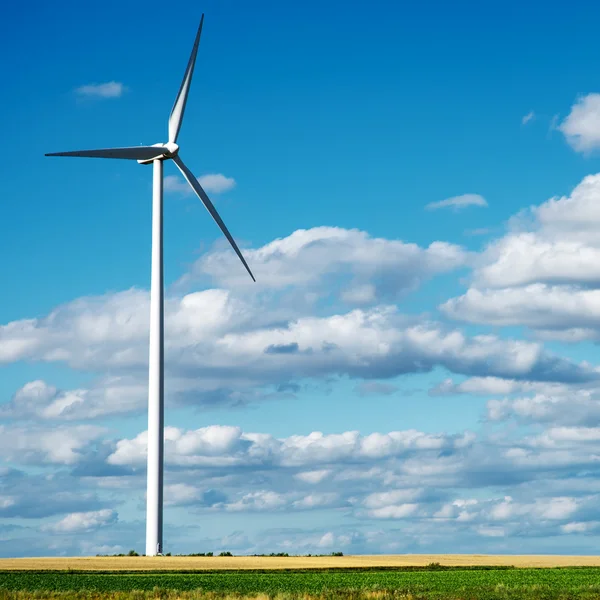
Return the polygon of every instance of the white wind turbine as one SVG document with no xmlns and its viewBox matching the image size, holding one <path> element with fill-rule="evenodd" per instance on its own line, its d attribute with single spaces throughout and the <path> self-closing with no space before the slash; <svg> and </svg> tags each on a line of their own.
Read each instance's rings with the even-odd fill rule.
<svg viewBox="0 0 600 600">
<path fill-rule="evenodd" d="M 137 160 L 141 164 L 153 164 L 152 244 L 151 277 L 148 419 L 147 491 L 146 556 L 154 556 L 163 552 L 163 457 L 164 435 L 164 363 L 163 246 L 163 161 L 170 159 L 175 163 L 224 234 L 254 281 L 254 276 L 234 240 L 200 183 L 179 157 L 179 147 L 176 142 L 182 122 L 194 69 L 204 18 L 203 13 L 188 64 L 168 122 L 168 142 L 155 145 L 52 153 L 45 156 L 62 156 L 107 158 Z"/>
</svg>

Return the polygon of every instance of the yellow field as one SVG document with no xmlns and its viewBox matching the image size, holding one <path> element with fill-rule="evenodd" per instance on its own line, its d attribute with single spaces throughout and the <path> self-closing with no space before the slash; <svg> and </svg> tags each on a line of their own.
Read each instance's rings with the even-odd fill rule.
<svg viewBox="0 0 600 600">
<path fill-rule="evenodd" d="M 358 567 L 386 567 L 418 565 L 426 565 L 433 562 L 451 566 L 492 565 L 512 565 L 516 567 L 600 566 L 600 556 L 507 555 L 432 555 L 363 555 L 336 557 L 148 557 L 84 557 L 62 558 L 18 558 L 0 559 L 0 570 L 141 570 L 202 570 L 217 569 L 221 570 L 244 569 L 288 569 Z"/>
</svg>

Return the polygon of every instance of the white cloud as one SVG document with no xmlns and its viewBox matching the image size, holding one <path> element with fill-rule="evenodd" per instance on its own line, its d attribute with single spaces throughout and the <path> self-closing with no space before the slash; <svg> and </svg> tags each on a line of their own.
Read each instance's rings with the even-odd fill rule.
<svg viewBox="0 0 600 600">
<path fill-rule="evenodd" d="M 201 491 L 196 487 L 186 483 L 175 483 L 164 486 L 164 501 L 166 506 L 181 505 L 188 505 L 199 501 L 201 497 Z"/>
<path fill-rule="evenodd" d="M 596 93 L 591 93 L 587 95 L 580 97 L 571 108 L 571 112 L 558 127 L 558 128 L 565 136 L 569 144 L 578 152 L 588 152 L 600 147 L 600 94 Z"/>
<path fill-rule="evenodd" d="M 378 492 L 370 494 L 363 501 L 364 506 L 369 509 L 378 509 L 387 507 L 400 505 L 405 506 L 418 506 L 412 503 L 423 495 L 424 490 L 420 488 L 409 488 L 382 492 Z"/>
<path fill-rule="evenodd" d="M 247 399 L 257 392 L 252 387 L 284 383 L 298 376 L 320 377 L 330 373 L 356 371 L 361 363 L 379 363 L 382 369 L 390 369 L 398 352 L 397 373 L 404 372 L 412 360 L 407 354 L 420 332 L 392 307 L 381 306 L 316 318 L 303 315 L 314 313 L 316 303 L 358 300 L 345 294 L 347 278 L 370 288 L 373 302 L 394 298 L 429 277 L 457 268 L 466 262 L 465 252 L 457 246 L 435 242 L 425 249 L 398 241 L 371 238 L 363 232 L 331 228 L 298 231 L 248 254 L 261 284 L 248 291 L 244 272 L 237 281 L 229 253 L 215 251 L 196 264 L 197 271 L 210 273 L 233 290 L 215 289 L 168 297 L 165 303 L 166 363 L 170 381 L 169 392 L 181 398 L 193 394 L 214 394 L 238 403 L 234 395 L 243 390 Z M 147 363 L 148 293 L 133 289 L 99 297 L 79 299 L 56 308 L 44 318 L 20 320 L 0 326 L 0 362 L 7 363 L 25 359 L 66 363 L 75 368 L 91 371 L 112 371 L 111 379 L 100 379 L 89 388 L 64 391 L 46 389 L 44 399 L 26 401 L 27 393 L 17 395 L 7 410 L 44 417 L 77 418 L 134 409 L 142 405 L 146 379 L 131 379 L 131 372 L 141 373 Z M 364 335 L 365 344 L 358 344 L 356 335 Z M 447 335 L 436 325 L 441 337 Z M 197 369 L 204 371 L 199 379 Z"/>
<path fill-rule="evenodd" d="M 48 464 L 73 465 L 80 461 L 86 448 L 97 441 L 107 431 L 103 428 L 90 425 L 80 425 L 68 427 L 62 426 L 49 429 L 34 427 L 7 427 L 0 424 L 0 457 L 9 462 L 20 464 Z"/>
<path fill-rule="evenodd" d="M 478 526 L 477 531 L 480 535 L 488 537 L 505 537 L 506 533 L 504 528 L 500 527 Z"/>
<path fill-rule="evenodd" d="M 267 434 L 247 433 L 236 427 L 212 425 L 208 427 L 188 431 L 173 427 L 165 427 L 165 453 L 167 464 L 191 467 L 241 466 L 248 465 L 274 465 L 288 468 L 309 466 L 353 459 L 374 460 L 404 455 L 408 452 L 451 450 L 466 447 L 474 441 L 473 433 L 455 436 L 428 434 L 414 430 L 374 433 L 364 436 L 355 431 L 327 435 L 317 431 L 304 436 L 295 435 L 282 439 L 277 439 Z M 141 467 L 145 466 L 147 443 L 147 432 L 142 432 L 132 439 L 122 439 L 117 442 L 115 451 L 108 457 L 107 462 L 114 465 Z M 329 469 L 317 469 L 297 472 L 296 477 L 308 483 L 318 484 L 329 475 Z"/>
<path fill-rule="evenodd" d="M 306 483 L 313 484 L 318 484 L 331 474 L 331 471 L 327 469 L 322 469 L 320 470 L 306 471 L 298 473 L 294 476 L 298 479 Z"/>
<path fill-rule="evenodd" d="M 600 254 L 600 249 L 584 243 L 583 241 L 567 240 L 562 241 L 541 239 L 536 233 L 522 233 L 509 236 L 490 249 L 489 256 L 492 262 L 477 271 L 477 281 L 493 287 L 504 287 L 524 285 L 538 282 L 566 284 L 571 283 L 600 283 L 600 269 L 597 264 Z M 497 257 L 491 256 L 493 252 Z"/>
<path fill-rule="evenodd" d="M 328 493 L 316 493 L 310 494 L 298 500 L 293 501 L 291 506 L 295 509 L 302 510 L 314 509 L 327 507 L 336 504 L 340 495 L 334 492 Z"/>
<path fill-rule="evenodd" d="M 558 444 L 569 443 L 575 443 L 578 445 L 582 443 L 595 442 L 600 442 L 600 427 L 569 427 L 562 426 L 558 427 L 553 427 L 544 432 L 543 436 L 536 438 L 536 443 L 541 443 L 550 447 L 554 447 Z"/>
<path fill-rule="evenodd" d="M 574 516 L 582 505 L 582 501 L 575 498 L 562 496 L 537 499 L 531 502 L 521 502 L 508 495 L 501 499 L 494 499 L 478 500 L 474 499 L 458 500 L 444 506 L 438 514 L 438 518 L 454 520 L 465 523 L 469 523 L 480 535 L 505 535 L 523 528 L 527 522 L 536 523 L 538 527 L 544 527 L 546 521 L 550 527 L 555 527 L 552 522 L 568 521 Z M 498 526 L 497 522 L 502 522 L 504 526 Z"/>
<path fill-rule="evenodd" d="M 118 520 L 118 515 L 115 510 L 107 509 L 96 511 L 71 513 L 56 523 L 43 527 L 43 530 L 55 533 L 62 533 L 69 534 L 89 532 L 108 525 L 115 524 Z"/>
<path fill-rule="evenodd" d="M 223 174 L 206 174 L 197 178 L 200 184 L 207 193 L 219 194 L 230 190 L 234 188 L 236 183 L 234 178 L 224 176 Z M 164 178 L 164 190 L 167 191 L 191 196 L 194 192 L 190 185 L 180 177 L 175 175 L 169 175 Z"/>
<path fill-rule="evenodd" d="M 42 380 L 33 381 L 26 384 L 16 392 L 10 402 L 0 405 L 0 418 L 54 420 L 78 420 L 86 418 L 94 418 L 109 414 L 133 412 L 144 408 L 147 398 L 147 385 L 128 376 L 113 376 L 99 379 L 89 388 L 81 388 L 70 390 L 60 390 Z"/>
<path fill-rule="evenodd" d="M 600 521 L 591 521 L 589 522 L 573 522 L 560 526 L 563 533 L 569 534 L 573 533 L 577 534 L 586 533 L 591 531 L 600 529 Z"/>
<path fill-rule="evenodd" d="M 232 503 L 228 503 L 224 505 L 225 510 L 233 512 L 244 511 L 271 511 L 282 507 L 286 504 L 286 500 L 284 496 L 275 492 L 267 490 L 260 490 L 255 492 L 251 492 L 243 495 L 238 501 Z"/>
<path fill-rule="evenodd" d="M 551 283 L 584 283 L 600 282 L 598 263 L 600 256 L 600 243 L 596 234 L 600 221 L 600 174 L 586 176 L 573 190 L 570 195 L 551 199 L 517 215 L 510 223 L 512 227 L 506 235 L 490 244 L 476 263 L 474 278 L 477 285 L 502 288 L 538 282 Z"/>
<path fill-rule="evenodd" d="M 541 344 L 501 339 L 487 334 L 470 338 L 435 321 L 400 314 L 395 306 L 381 303 L 356 310 L 344 310 L 335 295 L 343 290 L 348 277 L 373 284 L 376 297 L 390 300 L 423 279 L 465 264 L 465 251 L 455 246 L 435 242 L 425 249 L 398 241 L 374 239 L 362 232 L 327 227 L 297 232 L 254 251 L 258 273 L 264 276 L 264 287 L 251 293 L 244 286 L 227 291 L 218 288 L 165 298 L 166 363 L 169 403 L 242 404 L 275 394 L 268 386 L 285 386 L 296 380 L 346 376 L 368 380 L 360 384 L 361 393 L 373 392 L 376 382 L 409 372 L 423 372 L 440 366 L 463 375 L 545 380 L 555 377 L 586 380 L 597 376 L 588 366 L 578 366 L 545 353 Z M 8 363 L 21 360 L 59 362 L 84 371 L 111 372 L 111 377 L 100 378 L 88 386 L 73 390 L 58 390 L 44 382 L 33 382 L 17 394 L 1 412 L 10 418 L 78 419 L 143 409 L 147 383 L 148 292 L 134 289 L 98 297 L 82 298 L 56 308 L 44 318 L 27 319 L 0 326 L 0 362 Z M 218 277 L 231 277 L 226 268 L 230 255 L 218 251 L 209 254 L 201 264 Z M 378 384 L 378 394 L 394 391 L 381 381 Z M 308 287 L 316 298 L 306 299 Z"/>
<path fill-rule="evenodd" d="M 206 174 L 199 177 L 198 179 L 203 188 L 208 192 L 221 193 L 232 189 L 235 187 L 236 183 L 233 178 L 227 177 L 219 173 L 217 174 Z"/>
<path fill-rule="evenodd" d="M 413 516 L 420 506 L 414 503 L 404 503 L 406 504 L 395 505 L 391 505 L 369 510 L 368 515 L 373 518 L 380 519 L 404 519 Z"/>
<path fill-rule="evenodd" d="M 176 464 L 186 465 L 215 464 L 235 464 L 238 451 L 245 449 L 251 444 L 242 438 L 242 431 L 236 427 L 214 425 L 193 431 L 184 431 L 174 427 L 166 427 L 164 433 L 166 452 L 169 457 L 167 460 Z M 125 439 L 117 442 L 115 452 L 109 456 L 108 463 L 118 465 L 142 465 L 146 462 L 147 448 L 147 432 L 144 431 L 131 440 Z"/>
<path fill-rule="evenodd" d="M 531 396 L 522 396 L 514 398 L 492 399 L 487 402 L 487 418 L 492 421 L 513 419 L 527 423 L 552 423 L 558 425 L 594 425 L 600 421 L 600 389 L 578 389 L 573 386 L 554 386 L 552 390 L 542 391 Z"/>
<path fill-rule="evenodd" d="M 126 88 L 122 83 L 114 81 L 104 83 L 84 85 L 76 88 L 75 92 L 79 97 L 92 98 L 117 98 L 122 96 Z"/>
<path fill-rule="evenodd" d="M 425 206 L 426 210 L 436 210 L 442 208 L 451 208 L 455 210 L 463 209 L 469 206 L 474 206 L 487 207 L 488 205 L 487 201 L 479 194 L 464 194 L 457 196 L 448 198 L 444 200 L 429 203 Z"/>
<path fill-rule="evenodd" d="M 415 244 L 394 240 L 370 237 L 366 232 L 333 227 L 317 227 L 307 230 L 298 230 L 286 237 L 275 240 L 256 250 L 244 250 L 244 254 L 257 279 L 257 284 L 251 282 L 232 250 L 214 251 L 204 256 L 195 263 L 186 281 L 195 276 L 209 275 L 221 285 L 231 288 L 258 290 L 296 287 L 306 292 L 307 286 L 325 289 L 327 294 L 341 293 L 346 302 L 375 302 L 386 296 L 393 297 L 402 291 L 413 288 L 422 281 L 440 273 L 451 271 L 461 266 L 467 261 L 468 255 L 461 247 L 443 242 L 433 242 L 428 248 L 421 248 Z M 350 279 L 351 284 L 337 292 L 334 278 Z"/>
<path fill-rule="evenodd" d="M 600 328 L 599 314 L 596 307 L 600 298 L 597 288 L 600 284 L 600 242 L 596 231 L 600 223 L 600 174 L 585 177 L 573 190 L 570 195 L 551 199 L 541 205 L 522 212 L 510 221 L 511 228 L 505 236 L 491 243 L 475 261 L 471 288 L 463 295 L 443 303 L 440 308 L 451 317 L 472 323 L 511 326 L 523 325 L 535 330 L 544 339 L 558 339 L 564 341 L 598 339 Z"/>
<path fill-rule="evenodd" d="M 446 314 L 474 323 L 487 323 L 500 326 L 525 325 L 534 329 L 548 330 L 555 329 L 583 329 L 587 328 L 600 329 L 600 290 L 575 289 L 565 286 L 550 286 L 543 284 L 534 284 L 523 287 L 481 291 L 472 287 L 462 296 L 449 300 L 440 307 Z"/>
<path fill-rule="evenodd" d="M 447 378 L 430 390 L 430 395 L 446 395 L 463 394 L 484 395 L 507 394 L 520 390 L 528 390 L 537 389 L 541 387 L 547 388 L 553 384 L 513 380 L 489 376 L 487 377 L 471 377 L 459 383 L 455 383 L 452 378 Z"/>
<path fill-rule="evenodd" d="M 568 198 L 554 199 L 527 212 L 506 235 L 477 256 L 451 244 L 436 242 L 425 248 L 398 240 L 376 239 L 361 231 L 326 227 L 299 231 L 247 253 L 261 283 L 252 288 L 234 274 L 232 253 L 215 250 L 196 263 L 191 277 L 211 275 L 224 288 L 169 295 L 165 301 L 167 402 L 202 407 L 292 397 L 295 389 L 340 377 L 354 379 L 351 385 L 358 396 L 393 394 L 399 388 L 386 382 L 401 374 L 442 369 L 451 373 L 432 393 L 498 396 L 487 401 L 487 420 L 481 432 L 434 433 L 408 429 L 384 432 L 329 430 L 278 438 L 232 426 L 214 425 L 193 429 L 207 420 L 187 409 L 186 428 L 165 428 L 165 501 L 171 515 L 193 515 L 180 530 L 173 526 L 171 539 L 208 550 L 223 542 L 247 552 L 322 548 L 397 552 L 441 548 L 445 542 L 455 551 L 532 548 L 537 540 L 581 538 L 597 529 L 600 392 L 599 369 L 585 362 L 579 365 L 546 352 L 543 343 L 483 333 L 470 335 L 422 315 L 402 315 L 395 302 L 426 279 L 467 265 L 475 268 L 471 290 L 445 305 L 446 314 L 485 324 L 527 324 L 538 332 L 594 332 L 596 324 L 596 228 L 600 221 L 595 202 L 600 177 L 587 178 Z M 0 327 L 0 361 L 58 362 L 101 375 L 91 383 L 64 390 L 37 378 L 19 389 L 0 409 L 0 419 L 37 422 L 0 427 L 0 457 L 8 464 L 31 464 L 45 474 L 29 475 L 0 467 L 0 516 L 31 518 L 61 517 L 44 532 L 94 532 L 94 548 L 126 548 L 135 526 L 143 539 L 143 522 L 110 527 L 119 514 L 135 514 L 144 494 L 147 432 L 107 431 L 87 425 L 65 426 L 61 421 L 94 418 L 143 409 L 146 401 L 148 292 L 136 289 L 67 303 L 41 318 L 16 321 Z M 243 521 L 244 511 L 253 513 L 247 529 L 209 540 L 194 527 L 195 517 L 229 513 L 228 519 Z M 297 526 L 310 510 L 323 512 L 327 528 Z M 294 531 L 284 530 L 286 513 L 295 513 Z"/>
<path fill-rule="evenodd" d="M 522 117 L 522 125 L 525 125 L 531 121 L 535 118 L 535 114 L 533 110 L 532 110 Z"/>
<path fill-rule="evenodd" d="M 0 495 L 0 510 L 9 508 L 15 505 L 16 501 L 14 497 L 2 495 L 1 497 Z"/>
<path fill-rule="evenodd" d="M 165 192 L 171 192 L 183 194 L 188 194 L 192 195 L 193 191 L 189 184 L 182 178 L 176 175 L 168 175 L 164 177 L 163 184 L 163 188 Z"/>
<path fill-rule="evenodd" d="M 368 283 L 366 284 L 361 284 L 352 286 L 342 291 L 341 296 L 340 296 L 343 301 L 349 304 L 360 305 L 373 303 L 376 299 L 376 290 L 374 285 Z"/>
<path fill-rule="evenodd" d="M 600 486 L 593 478 L 576 475 L 595 472 L 600 446 L 600 434 L 597 426 L 567 426 L 557 422 L 538 434 L 510 440 L 495 436 L 433 434 L 414 430 L 365 434 L 353 431 L 336 434 L 313 433 L 278 439 L 263 433 L 247 433 L 234 426 L 211 426 L 192 431 L 169 427 L 166 431 L 165 504 L 170 507 L 187 507 L 187 513 L 254 513 L 253 519 L 265 519 L 274 512 L 282 515 L 299 511 L 330 511 L 333 524 L 335 511 L 344 508 L 344 520 L 353 519 L 362 524 L 394 520 L 396 538 L 404 541 L 395 551 L 410 550 L 410 540 L 421 539 L 422 548 L 439 548 L 442 540 L 477 545 L 476 538 L 501 535 L 515 551 L 525 540 L 593 531 L 598 518 L 597 503 Z M 45 532 L 75 533 L 96 530 L 101 531 L 116 520 L 115 504 L 143 496 L 145 485 L 145 432 L 133 438 L 113 443 L 107 463 L 135 471 L 124 478 L 123 485 L 101 486 L 110 492 L 111 511 L 102 506 L 87 511 L 67 510 L 68 516 L 46 527 Z M 366 548 L 393 551 L 393 546 L 384 546 L 377 532 L 313 531 L 305 541 L 299 529 L 293 536 L 298 548 L 345 545 L 364 552 Z M 10 477 L 8 470 L 4 476 L 0 470 L 1 515 L 34 510 L 24 506 L 23 477 Z M 254 541 L 249 533 L 237 532 L 236 539 L 241 551 L 286 549 L 289 533 L 275 538 L 270 528 Z M 114 533 L 97 539 L 95 546 L 132 546 L 115 528 L 106 528 Z M 57 491 L 75 483 L 73 476 L 66 482 L 57 480 L 44 493 L 57 500 Z M 85 498 L 85 487 L 97 477 L 80 478 L 78 494 Z M 40 491 L 29 490 L 28 496 L 39 510 Z M 492 496 L 499 487 L 505 490 L 499 499 Z M 172 539 L 184 535 L 173 528 Z M 566 526 L 570 523 L 583 523 L 587 525 Z"/>
</svg>

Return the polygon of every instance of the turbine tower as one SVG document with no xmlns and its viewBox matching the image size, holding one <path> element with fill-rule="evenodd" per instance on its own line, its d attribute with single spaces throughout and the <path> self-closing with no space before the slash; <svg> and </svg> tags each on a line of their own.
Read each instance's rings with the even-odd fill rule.
<svg viewBox="0 0 600 600">
<path fill-rule="evenodd" d="M 180 131 L 193 74 L 204 18 L 204 13 L 200 21 L 193 47 L 185 73 L 168 121 L 168 142 L 154 145 L 52 153 L 45 156 L 90 157 L 136 160 L 141 164 L 153 164 L 152 241 L 150 309 L 148 416 L 147 495 L 146 540 L 146 556 L 154 556 L 163 552 L 163 461 L 164 439 L 164 333 L 163 238 L 163 162 L 170 159 L 174 162 L 220 228 L 254 281 L 254 277 L 236 243 L 201 185 L 180 158 L 177 140 Z"/>
</svg>

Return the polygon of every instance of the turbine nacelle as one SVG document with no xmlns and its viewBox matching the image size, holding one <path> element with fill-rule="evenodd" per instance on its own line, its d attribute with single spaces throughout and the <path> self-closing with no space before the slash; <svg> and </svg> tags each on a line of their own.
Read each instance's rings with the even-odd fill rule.
<svg viewBox="0 0 600 600">
<path fill-rule="evenodd" d="M 153 144 L 151 147 L 161 148 L 162 152 L 155 157 L 147 159 L 139 159 L 137 162 L 140 164 L 151 164 L 155 160 L 161 160 L 172 159 L 177 155 L 179 150 L 179 146 L 174 142 L 168 142 L 166 143 L 161 143 Z"/>
</svg>

